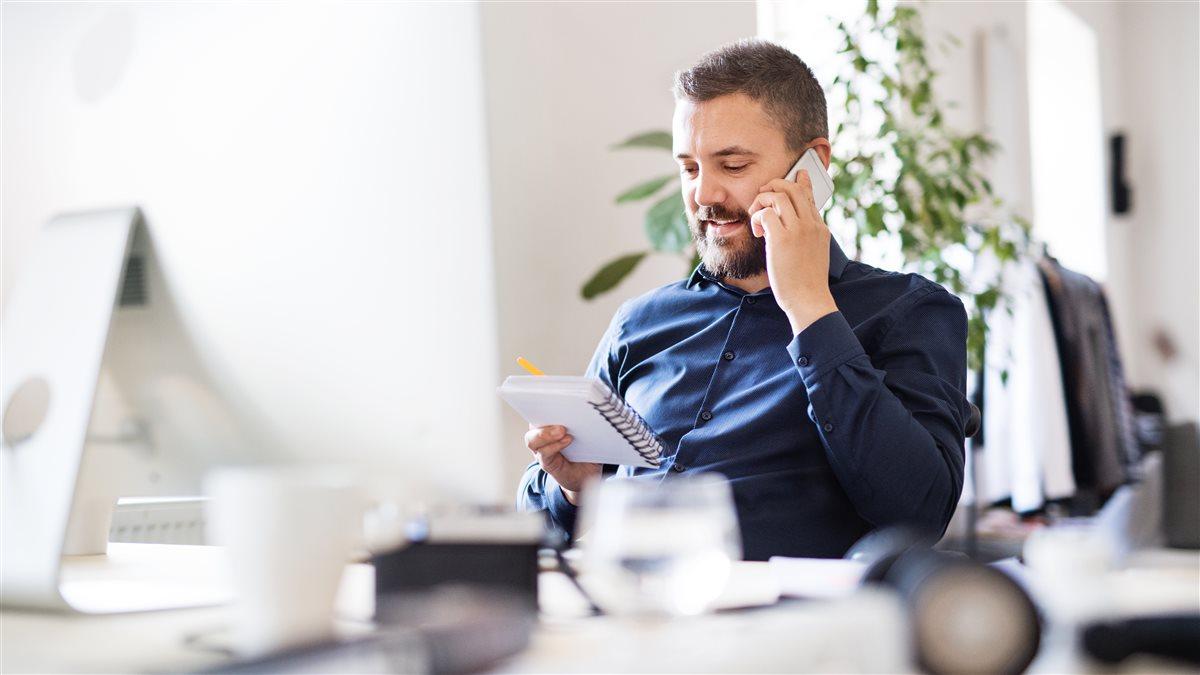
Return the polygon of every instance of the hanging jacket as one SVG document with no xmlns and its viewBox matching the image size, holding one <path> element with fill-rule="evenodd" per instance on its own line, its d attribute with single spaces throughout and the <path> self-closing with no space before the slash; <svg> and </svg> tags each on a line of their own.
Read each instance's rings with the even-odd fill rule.
<svg viewBox="0 0 1200 675">
<path fill-rule="evenodd" d="M 1123 372 L 1103 291 L 1097 283 L 1084 275 L 1065 269 L 1054 258 L 1046 257 L 1037 263 L 1047 291 L 1061 362 L 1062 378 L 1066 395 L 1072 450 L 1072 466 L 1078 492 L 1093 507 L 1097 507 L 1120 485 L 1129 479 L 1129 460 L 1137 456 L 1129 398 L 1125 389 Z"/>
</svg>

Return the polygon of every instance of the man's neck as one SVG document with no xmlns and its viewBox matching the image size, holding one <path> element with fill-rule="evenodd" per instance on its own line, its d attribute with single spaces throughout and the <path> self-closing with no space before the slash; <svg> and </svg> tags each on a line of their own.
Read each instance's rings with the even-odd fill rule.
<svg viewBox="0 0 1200 675">
<path fill-rule="evenodd" d="M 740 279 L 736 279 L 728 277 L 723 278 L 723 282 L 739 289 L 747 293 L 756 293 L 769 287 L 769 279 L 766 272 L 761 273 L 753 276 Z"/>
</svg>

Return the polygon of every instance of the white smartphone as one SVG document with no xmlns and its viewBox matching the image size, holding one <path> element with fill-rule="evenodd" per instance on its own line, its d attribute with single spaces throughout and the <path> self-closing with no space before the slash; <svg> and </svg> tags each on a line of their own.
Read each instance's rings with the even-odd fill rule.
<svg viewBox="0 0 1200 675">
<path fill-rule="evenodd" d="M 818 211 L 824 208 L 831 198 L 833 191 L 833 183 L 815 150 L 810 148 L 801 157 L 786 175 L 785 180 L 794 182 L 799 171 L 803 169 L 808 172 L 812 186 L 814 199 Z"/>
</svg>

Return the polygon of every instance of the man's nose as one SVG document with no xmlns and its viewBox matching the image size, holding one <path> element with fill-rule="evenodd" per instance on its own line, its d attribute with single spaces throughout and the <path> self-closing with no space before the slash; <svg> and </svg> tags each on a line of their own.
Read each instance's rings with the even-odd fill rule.
<svg viewBox="0 0 1200 675">
<path fill-rule="evenodd" d="M 710 206 L 723 203 L 726 199 L 726 195 L 722 186 L 715 176 L 701 171 L 697 177 L 695 185 L 695 200 L 698 206 Z"/>
</svg>

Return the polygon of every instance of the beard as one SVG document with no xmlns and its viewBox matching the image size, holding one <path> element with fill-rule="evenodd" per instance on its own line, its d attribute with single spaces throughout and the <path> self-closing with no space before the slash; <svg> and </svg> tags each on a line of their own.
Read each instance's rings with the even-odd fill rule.
<svg viewBox="0 0 1200 675">
<path fill-rule="evenodd" d="M 716 278 L 746 279 L 765 272 L 767 264 L 765 238 L 754 237 L 749 222 L 749 214 L 743 210 L 729 210 L 721 205 L 698 207 L 695 214 L 688 214 L 689 226 L 696 249 L 706 270 Z M 724 221 L 740 220 L 744 225 L 732 235 L 720 236 L 708 236 L 709 222 L 713 220 Z"/>
</svg>

